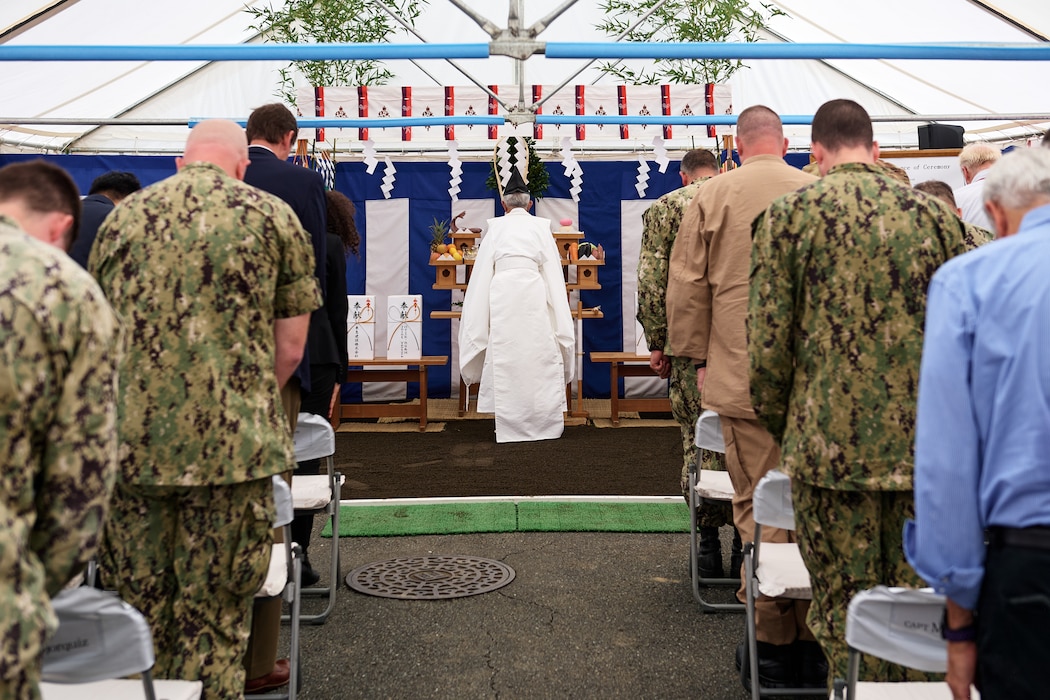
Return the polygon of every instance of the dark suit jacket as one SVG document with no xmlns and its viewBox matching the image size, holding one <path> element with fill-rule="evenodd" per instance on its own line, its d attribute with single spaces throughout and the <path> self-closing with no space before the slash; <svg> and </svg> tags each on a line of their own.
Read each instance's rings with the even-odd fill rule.
<svg viewBox="0 0 1050 700">
<path fill-rule="evenodd" d="M 111 200 L 100 194 L 94 194 L 86 196 L 82 201 L 82 214 L 80 222 L 78 235 L 69 253 L 70 257 L 86 269 L 89 256 L 100 225 L 109 213 L 114 209 L 115 205 Z"/>
<path fill-rule="evenodd" d="M 320 175 L 312 170 L 280 159 L 269 149 L 252 145 L 249 149 L 250 164 L 243 179 L 246 183 L 275 195 L 289 204 L 298 217 L 301 224 L 311 238 L 315 254 L 315 273 L 323 293 L 326 288 L 326 204 L 324 184 Z M 310 389 L 309 365 L 312 360 L 309 338 L 306 351 L 296 373 L 300 380 L 302 392 Z M 310 321 L 311 332 L 315 324 L 327 324 L 328 320 L 323 308 L 312 313 Z M 337 362 L 339 357 L 333 357 L 330 361 Z"/>
<path fill-rule="evenodd" d="M 348 352 L 346 344 L 348 307 L 347 302 L 346 261 L 345 252 L 340 238 L 330 232 L 327 236 L 326 267 L 326 284 L 324 309 L 327 321 L 323 324 L 311 324 L 308 340 L 312 365 L 332 364 L 334 357 L 339 367 L 336 380 L 340 384 L 345 383 L 348 366 Z"/>
</svg>

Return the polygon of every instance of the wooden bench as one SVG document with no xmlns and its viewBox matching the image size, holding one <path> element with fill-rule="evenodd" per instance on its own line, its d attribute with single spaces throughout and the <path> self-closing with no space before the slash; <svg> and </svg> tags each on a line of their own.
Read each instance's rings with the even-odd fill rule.
<svg viewBox="0 0 1050 700">
<path fill-rule="evenodd" d="M 619 377 L 658 376 L 649 365 L 650 355 L 641 355 L 631 352 L 589 352 L 591 362 L 610 364 L 610 417 L 614 426 L 619 424 L 619 413 L 632 411 L 645 412 L 671 412 L 670 401 L 668 397 L 635 398 L 619 398 L 618 383 Z"/>
<path fill-rule="evenodd" d="M 425 356 L 415 360 L 378 358 L 370 360 L 351 359 L 346 382 L 419 382 L 419 404 L 406 402 L 390 403 L 373 403 L 337 404 L 334 414 L 340 418 L 370 418 L 391 417 L 418 418 L 420 431 L 425 431 L 427 423 L 427 371 L 429 366 L 442 366 L 448 364 L 448 356 Z"/>
</svg>

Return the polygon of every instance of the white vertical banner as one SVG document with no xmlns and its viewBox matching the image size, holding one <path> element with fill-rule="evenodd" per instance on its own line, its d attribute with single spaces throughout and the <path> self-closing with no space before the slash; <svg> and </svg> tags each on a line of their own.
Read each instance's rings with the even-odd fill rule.
<svg viewBox="0 0 1050 700">
<path fill-rule="evenodd" d="M 622 349 L 628 352 L 645 343 L 639 340 L 643 333 L 641 326 L 636 319 L 637 311 L 637 271 L 640 254 L 642 231 L 642 214 L 656 200 L 627 200 L 621 202 L 621 243 L 622 265 L 621 293 L 623 340 Z M 667 381 L 654 377 L 624 377 L 624 387 L 625 397 L 667 396 Z"/>
<path fill-rule="evenodd" d="M 452 213 L 453 218 L 464 211 L 463 216 L 456 221 L 456 226 L 464 228 L 482 228 L 481 237 L 487 232 L 488 220 L 495 217 L 496 203 L 491 199 L 460 199 L 453 204 Z M 459 397 L 459 352 L 458 343 L 459 321 L 454 319 L 451 322 L 451 354 L 450 358 L 451 372 L 450 380 L 452 396 Z M 452 310 L 462 311 L 462 306 L 454 305 L 463 300 L 464 292 L 460 290 L 453 290 L 451 294 Z M 457 282 L 466 282 L 466 274 L 467 266 L 457 267 Z M 479 244 L 482 238 L 477 238 Z"/>
<path fill-rule="evenodd" d="M 571 226 L 573 230 L 579 230 L 579 212 L 578 203 L 571 199 L 544 197 L 537 201 L 534 208 L 537 216 L 551 220 L 552 233 L 561 230 L 560 220 L 571 220 Z M 582 334 L 584 323 L 578 320 L 575 324 L 576 332 L 576 365 L 575 376 L 577 380 L 582 377 L 583 369 L 582 344 L 583 340 Z M 570 310 L 574 310 L 579 300 L 579 292 L 574 290 L 569 296 Z M 572 395 L 575 396 L 578 382 L 574 380 L 571 386 Z M 574 277 L 569 279 L 574 282 Z"/>
<path fill-rule="evenodd" d="M 366 280 L 366 294 L 375 295 L 377 308 L 384 311 L 378 316 L 375 331 L 376 348 L 387 348 L 387 328 L 385 318 L 388 296 L 409 294 L 409 199 L 367 200 L 365 204 Z M 365 383 L 362 388 L 363 401 L 391 401 L 406 400 L 406 383 Z"/>
</svg>

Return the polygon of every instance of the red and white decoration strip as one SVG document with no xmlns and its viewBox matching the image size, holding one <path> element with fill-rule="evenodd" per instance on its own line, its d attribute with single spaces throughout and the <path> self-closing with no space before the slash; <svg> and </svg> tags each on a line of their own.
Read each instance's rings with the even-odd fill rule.
<svg viewBox="0 0 1050 700">
<path fill-rule="evenodd" d="M 409 86 L 371 86 L 351 88 L 326 87 L 318 91 L 308 87 L 297 90 L 296 105 L 299 113 L 328 117 L 382 118 L 386 117 L 504 115 L 504 109 L 478 86 L 417 87 Z M 531 85 L 530 94 L 534 100 L 550 95 L 538 112 L 548 115 L 593 115 L 674 116 L 732 114 L 731 94 L 729 85 L 675 85 L 657 86 L 620 86 L 586 85 L 568 86 L 551 94 L 555 86 Z M 323 135 L 330 141 L 340 139 L 365 141 L 371 138 L 378 143 L 452 141 L 464 142 L 492 141 L 510 135 L 530 135 L 538 140 L 552 139 L 556 142 L 569 135 L 581 142 L 639 140 L 651 141 L 657 134 L 665 140 L 731 134 L 731 127 L 636 125 L 549 125 L 533 125 L 523 134 L 511 126 L 467 125 L 387 128 L 345 129 L 326 128 Z M 516 95 L 517 86 L 488 86 L 494 93 Z"/>
</svg>

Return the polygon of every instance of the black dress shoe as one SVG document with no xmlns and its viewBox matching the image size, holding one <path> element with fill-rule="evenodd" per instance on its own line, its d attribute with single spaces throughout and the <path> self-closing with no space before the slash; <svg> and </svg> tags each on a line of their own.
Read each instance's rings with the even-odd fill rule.
<svg viewBox="0 0 1050 700">
<path fill-rule="evenodd" d="M 822 688 L 827 686 L 827 678 L 829 670 L 829 666 L 825 656 L 819 644 L 815 641 L 798 640 L 794 643 L 799 673 L 799 684 L 805 688 Z"/>
<path fill-rule="evenodd" d="M 795 650 L 793 645 L 775 645 L 759 641 L 757 645 L 758 657 L 758 673 L 760 685 L 764 688 L 780 688 L 795 687 L 798 682 L 795 665 Z M 747 644 L 746 640 L 738 645 L 735 660 L 737 670 L 741 672 L 741 679 L 746 691 L 751 692 L 751 682 L 748 657 Z"/>
<path fill-rule="evenodd" d="M 315 571 L 311 565 L 308 558 L 304 557 L 301 572 L 301 587 L 309 587 L 317 584 L 320 580 L 320 574 Z"/>
</svg>

